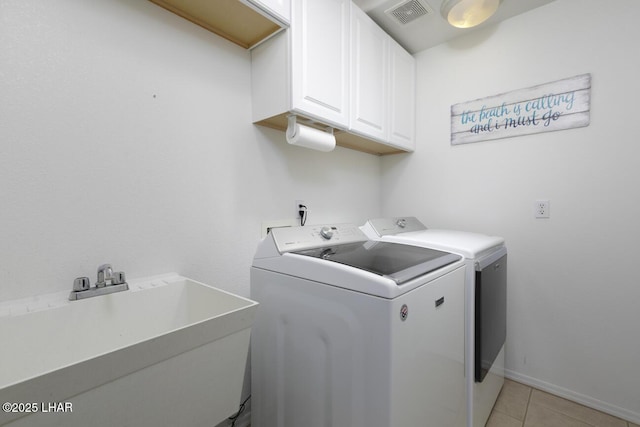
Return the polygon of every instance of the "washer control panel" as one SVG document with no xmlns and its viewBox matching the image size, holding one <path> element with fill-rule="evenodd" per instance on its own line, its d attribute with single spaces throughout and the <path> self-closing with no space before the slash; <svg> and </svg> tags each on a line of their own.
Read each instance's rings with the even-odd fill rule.
<svg viewBox="0 0 640 427">
<path fill-rule="evenodd" d="M 314 248 L 331 245 L 364 241 L 368 240 L 366 236 L 356 225 L 350 224 L 336 224 L 334 225 L 320 225 L 314 226 L 292 227 L 274 228 L 270 232 L 278 250 L 280 253 Z"/>
<path fill-rule="evenodd" d="M 333 236 L 333 227 L 327 226 L 323 226 L 320 230 L 320 235 L 324 238 L 328 240 L 330 240 Z"/>
</svg>

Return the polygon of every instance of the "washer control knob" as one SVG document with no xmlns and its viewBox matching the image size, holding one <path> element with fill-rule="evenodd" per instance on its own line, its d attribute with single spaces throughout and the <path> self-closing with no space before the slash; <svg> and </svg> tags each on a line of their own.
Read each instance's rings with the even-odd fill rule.
<svg viewBox="0 0 640 427">
<path fill-rule="evenodd" d="M 396 221 L 396 225 L 400 227 L 401 228 L 405 228 L 406 226 L 406 219 L 402 218 L 401 218 Z"/>
<path fill-rule="evenodd" d="M 321 236 L 326 239 L 329 240 L 333 237 L 333 233 L 334 233 L 332 228 L 328 226 L 325 226 L 321 228 L 320 233 Z"/>
</svg>

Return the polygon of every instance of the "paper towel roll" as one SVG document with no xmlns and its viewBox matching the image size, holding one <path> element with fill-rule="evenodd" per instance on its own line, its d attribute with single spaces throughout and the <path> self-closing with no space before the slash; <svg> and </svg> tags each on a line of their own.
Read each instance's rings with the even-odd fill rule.
<svg viewBox="0 0 640 427">
<path fill-rule="evenodd" d="M 289 144 L 325 152 L 332 151 L 335 147 L 336 143 L 335 136 L 331 133 L 320 130 L 296 123 L 291 125 L 287 128 L 286 139 Z"/>
</svg>

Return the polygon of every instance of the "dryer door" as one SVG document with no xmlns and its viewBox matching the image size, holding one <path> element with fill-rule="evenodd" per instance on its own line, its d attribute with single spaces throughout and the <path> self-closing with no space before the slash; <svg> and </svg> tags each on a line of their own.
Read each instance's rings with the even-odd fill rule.
<svg viewBox="0 0 640 427">
<path fill-rule="evenodd" d="M 489 371 L 506 340 L 506 303 L 507 281 L 507 261 L 506 248 L 502 249 L 476 265 L 475 296 L 475 382 L 482 382 Z"/>
</svg>

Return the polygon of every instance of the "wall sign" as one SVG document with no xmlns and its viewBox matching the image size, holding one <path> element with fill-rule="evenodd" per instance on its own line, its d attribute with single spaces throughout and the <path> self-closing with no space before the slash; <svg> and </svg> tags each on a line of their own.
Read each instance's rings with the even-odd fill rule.
<svg viewBox="0 0 640 427">
<path fill-rule="evenodd" d="M 590 106 L 591 74 L 582 74 L 574 77 L 459 104 L 451 105 L 451 144 L 456 145 L 537 133 L 589 126 L 590 120 Z"/>
</svg>

